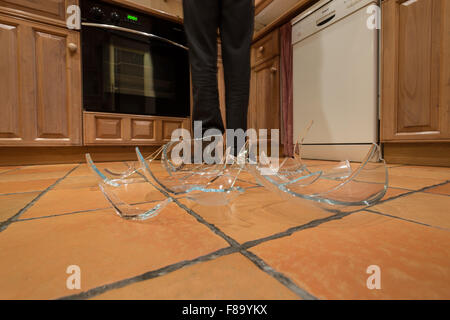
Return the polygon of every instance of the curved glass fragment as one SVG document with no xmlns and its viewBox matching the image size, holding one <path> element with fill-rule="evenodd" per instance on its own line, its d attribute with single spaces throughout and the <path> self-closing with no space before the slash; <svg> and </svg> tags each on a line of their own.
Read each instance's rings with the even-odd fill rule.
<svg viewBox="0 0 450 320">
<path fill-rule="evenodd" d="M 144 180 L 143 176 L 141 175 L 142 169 L 139 162 L 134 162 L 130 163 L 128 162 L 124 163 L 126 169 L 122 171 L 117 170 L 108 168 L 101 169 L 95 165 L 89 153 L 88 152 L 85 156 L 88 165 L 92 171 L 103 183 L 108 184 L 115 186 L 123 179 L 128 179 L 128 183 L 131 183 L 131 181 L 139 182 L 143 182 Z M 159 157 L 162 151 L 163 147 L 161 147 L 145 158 L 151 161 Z"/>
<path fill-rule="evenodd" d="M 203 205 L 224 205 L 240 194 L 244 192 L 244 188 L 236 185 L 237 178 L 242 168 L 229 167 L 223 164 L 211 165 L 202 164 L 201 166 L 191 165 L 186 166 L 177 170 L 163 170 L 156 172 L 154 167 L 144 158 L 137 147 L 136 152 L 139 161 L 144 169 L 144 174 L 148 180 L 153 181 L 161 188 L 171 196 L 177 198 L 187 198 Z"/>
<path fill-rule="evenodd" d="M 121 217 L 133 220 L 146 220 L 157 216 L 168 204 L 176 199 L 186 198 L 194 201 L 202 205 L 226 205 L 233 199 L 244 192 L 245 188 L 239 185 L 237 178 L 245 165 L 238 165 L 234 162 L 227 162 L 230 158 L 229 150 L 223 150 L 223 146 L 219 146 L 216 150 L 222 150 L 220 158 L 215 159 L 217 163 L 192 163 L 186 158 L 181 159 L 173 156 L 172 151 L 184 147 L 195 140 L 177 140 L 168 143 L 160 148 L 150 156 L 145 158 L 137 147 L 136 152 L 138 160 L 136 165 L 123 172 L 115 172 L 111 170 L 97 168 L 90 155 L 86 153 L 86 162 L 98 180 L 100 189 L 106 198 Z M 161 161 L 156 160 L 161 155 Z M 210 140 L 206 137 L 205 142 Z"/>
<path fill-rule="evenodd" d="M 167 206 L 173 199 L 165 197 L 162 193 L 146 181 L 144 176 L 140 176 L 135 173 L 136 177 L 130 174 L 128 178 L 120 178 L 112 179 L 105 174 L 106 169 L 103 171 L 98 168 L 92 160 L 90 154 L 86 154 L 86 159 L 88 166 L 97 178 L 100 189 L 105 197 L 115 210 L 117 214 L 123 218 L 133 220 L 146 220 L 157 216 L 163 208 Z"/>
<path fill-rule="evenodd" d="M 385 195 L 388 185 L 388 172 L 385 162 L 382 158 L 379 146 L 375 144 L 370 145 L 364 159 L 360 162 L 351 162 L 347 160 L 337 162 L 333 161 L 311 161 L 302 159 L 301 153 L 304 137 L 311 126 L 312 121 L 297 142 L 294 148 L 294 156 L 283 160 L 279 164 L 273 159 L 269 159 L 264 153 L 260 154 L 258 160 L 248 164 L 249 170 L 259 182 L 267 188 L 286 198 L 295 198 L 312 200 L 329 208 L 347 206 L 366 206 L 375 203 Z M 253 155 L 260 142 L 251 144 L 249 151 Z M 276 145 L 278 143 L 270 140 L 266 144 Z"/>
</svg>

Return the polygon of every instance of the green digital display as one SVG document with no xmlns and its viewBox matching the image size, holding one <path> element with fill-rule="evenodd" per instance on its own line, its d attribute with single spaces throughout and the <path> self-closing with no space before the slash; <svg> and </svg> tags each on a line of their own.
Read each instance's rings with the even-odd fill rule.
<svg viewBox="0 0 450 320">
<path fill-rule="evenodd" d="M 138 17 L 131 15 L 127 15 L 127 19 L 130 20 L 137 22 L 138 21 Z"/>
</svg>

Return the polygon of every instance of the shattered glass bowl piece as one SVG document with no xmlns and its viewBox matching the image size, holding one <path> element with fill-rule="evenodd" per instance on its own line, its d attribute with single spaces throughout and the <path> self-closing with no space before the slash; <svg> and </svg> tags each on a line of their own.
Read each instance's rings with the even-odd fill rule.
<svg viewBox="0 0 450 320">
<path fill-rule="evenodd" d="M 172 141 L 163 146 L 161 163 L 165 170 L 161 170 L 155 171 L 155 167 L 151 166 L 149 161 L 144 158 L 137 147 L 136 152 L 140 163 L 148 180 L 152 181 L 170 195 L 177 198 L 187 198 L 196 202 L 202 205 L 211 205 L 215 206 L 226 205 L 233 199 L 244 192 L 244 188 L 240 187 L 237 183 L 237 178 L 244 167 L 230 161 L 229 152 L 220 144 L 215 150 L 214 159 L 206 159 L 206 162 L 196 163 L 192 163 L 193 146 L 198 142 L 209 142 L 209 138 L 202 139 L 182 140 Z"/>
<path fill-rule="evenodd" d="M 333 208 L 340 209 L 344 207 L 365 206 L 374 204 L 384 196 L 388 187 L 388 173 L 386 163 L 382 158 L 379 146 L 375 144 L 368 146 L 367 154 L 361 162 L 339 161 L 308 161 L 302 159 L 301 153 L 303 138 L 294 146 L 294 156 L 283 160 L 271 158 L 264 153 L 255 156 L 262 141 L 251 143 L 249 148 L 250 160 L 247 168 L 262 185 L 286 199 L 303 199 L 310 200 L 327 209 Z M 268 140 L 265 144 L 277 147 L 278 141 Z"/>
<path fill-rule="evenodd" d="M 217 160 L 216 163 L 189 163 L 185 157 L 184 162 L 178 163 L 179 158 L 168 156 L 174 150 L 186 144 L 194 143 L 194 140 L 179 140 L 170 142 L 161 147 L 150 156 L 144 157 L 136 146 L 137 163 L 121 173 L 106 169 L 101 170 L 93 161 L 90 155 L 86 154 L 87 164 L 98 180 L 100 189 L 106 198 L 115 210 L 122 218 L 141 221 L 156 217 L 166 206 L 177 199 L 186 198 L 192 200 L 201 205 L 214 206 L 225 205 L 246 190 L 237 183 L 237 179 L 244 166 L 226 160 L 234 160 L 225 149 Z M 200 140 L 209 141 L 209 137 Z"/>
</svg>

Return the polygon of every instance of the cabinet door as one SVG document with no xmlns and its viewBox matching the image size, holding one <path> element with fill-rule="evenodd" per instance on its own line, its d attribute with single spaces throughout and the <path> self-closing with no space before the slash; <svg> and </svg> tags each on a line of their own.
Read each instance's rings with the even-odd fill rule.
<svg viewBox="0 0 450 320">
<path fill-rule="evenodd" d="M 2 74 L 0 78 L 0 144 L 12 144 L 23 143 L 25 136 L 24 130 L 25 126 L 24 122 L 26 113 L 24 107 L 24 103 L 20 98 L 21 94 L 20 73 L 21 65 L 20 56 L 21 40 L 19 36 L 21 27 L 17 21 L 11 21 L 0 16 L 0 70 L 2 70 Z"/>
<path fill-rule="evenodd" d="M 0 101 L 7 101 L 0 104 L 1 113 L 8 115 L 0 120 L 0 144 L 7 145 L 34 145 L 38 146 L 61 145 L 81 145 L 81 76 L 79 46 L 79 33 L 62 28 L 45 25 L 7 17 L 0 15 L 0 36 L 7 45 L 0 48 L 0 52 L 7 76 L 1 78 Z"/>
<path fill-rule="evenodd" d="M 26 37 L 29 47 L 25 52 L 30 63 L 27 69 L 30 70 L 30 76 L 25 79 L 23 85 L 29 87 L 32 92 L 32 100 L 28 103 L 33 107 L 34 125 L 31 137 L 34 144 L 45 145 L 68 145 L 81 144 L 81 96 L 80 39 L 78 32 L 60 28 L 50 28 L 35 24 L 28 27 Z"/>
<path fill-rule="evenodd" d="M 448 113 L 449 109 L 450 74 L 449 69 L 449 49 L 450 33 L 449 29 L 450 11 L 450 2 L 441 0 L 419 0 L 414 2 L 398 0 L 383 1 L 382 46 L 382 92 L 381 133 L 383 141 L 424 141 L 435 140 L 440 141 L 450 138 Z"/>
<path fill-rule="evenodd" d="M 279 114 L 280 104 L 279 65 L 279 57 L 277 56 L 270 60 L 258 65 L 252 69 L 251 76 L 251 83 L 250 104 L 248 116 L 248 127 L 256 129 L 268 129 L 268 134 L 270 134 L 270 129 L 280 129 L 280 118 Z"/>
</svg>

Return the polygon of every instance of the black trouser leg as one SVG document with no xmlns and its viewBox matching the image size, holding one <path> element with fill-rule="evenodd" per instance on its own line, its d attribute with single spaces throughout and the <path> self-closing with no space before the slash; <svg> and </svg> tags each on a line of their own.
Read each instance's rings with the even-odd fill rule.
<svg viewBox="0 0 450 320">
<path fill-rule="evenodd" d="M 254 0 L 221 0 L 221 17 L 220 30 L 222 45 L 222 51 L 224 71 L 226 106 L 226 117 L 227 129 L 247 129 L 247 117 L 249 98 L 250 76 L 250 51 L 254 25 Z"/>
<path fill-rule="evenodd" d="M 254 18 L 254 0 L 183 0 L 184 14 L 184 25 L 189 45 L 193 88 L 194 105 L 193 120 L 202 121 L 203 132 L 211 128 L 215 128 L 224 131 L 222 118 L 220 112 L 217 81 L 217 29 L 220 28 L 224 71 L 226 106 L 226 118 L 227 128 L 247 130 L 247 115 L 249 95 L 250 69 L 250 49 L 253 32 Z"/>
<path fill-rule="evenodd" d="M 220 17 L 220 0 L 183 0 L 184 20 L 184 26 L 188 42 L 191 68 L 194 104 L 193 111 L 193 121 L 202 121 L 202 133 L 209 129 L 214 128 L 224 132 L 223 122 L 220 111 L 218 94 L 217 71 L 217 31 L 219 27 Z"/>
<path fill-rule="evenodd" d="M 245 132 L 247 129 L 247 118 L 249 99 L 250 75 L 250 51 L 254 25 L 254 0 L 221 0 L 221 19 L 220 30 L 222 45 L 222 53 L 224 72 L 227 129 L 241 129 Z M 232 154 L 236 156 L 242 149 L 244 140 L 236 137 L 231 139 L 231 135 L 227 137 L 227 146 L 232 146 Z"/>
</svg>

